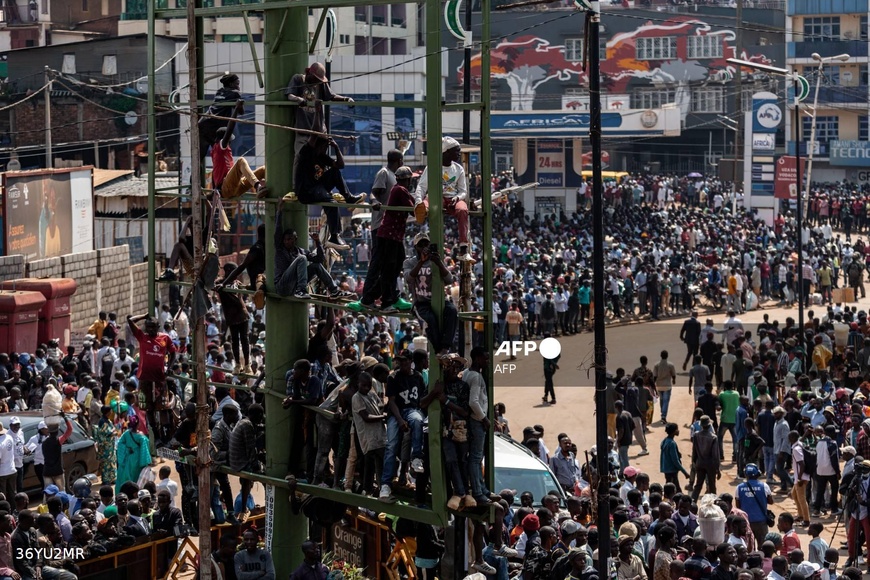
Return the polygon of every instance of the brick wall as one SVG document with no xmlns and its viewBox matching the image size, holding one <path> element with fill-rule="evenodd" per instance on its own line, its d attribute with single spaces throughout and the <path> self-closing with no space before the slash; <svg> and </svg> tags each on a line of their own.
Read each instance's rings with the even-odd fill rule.
<svg viewBox="0 0 870 580">
<path fill-rule="evenodd" d="M 61 256 L 63 270 L 61 276 L 74 279 L 77 284 L 77 290 L 71 298 L 71 331 L 76 332 L 80 329 L 85 328 L 92 323 L 95 318 L 96 313 L 100 310 L 97 280 L 97 251 L 93 251 Z"/>
<path fill-rule="evenodd" d="M 128 246 L 124 245 L 97 250 L 97 265 L 96 278 L 99 290 L 99 298 L 100 310 L 117 313 L 121 321 L 130 311 L 130 300 L 131 284 Z M 144 283 L 138 288 L 147 288 Z"/>
<path fill-rule="evenodd" d="M 25 266 L 24 257 L 21 255 L 13 255 L 0 257 L 0 281 L 19 279 L 25 277 Z"/>
<path fill-rule="evenodd" d="M 146 117 L 143 104 L 136 105 L 136 111 L 139 116 L 136 124 L 120 130 L 113 118 L 124 113 L 115 113 L 88 102 L 70 98 L 53 98 L 51 106 L 52 140 L 56 143 L 102 140 L 127 137 L 147 132 Z M 16 146 L 41 145 L 45 143 L 44 124 L 44 101 L 35 98 L 31 106 L 16 107 L 10 113 L 14 130 L 12 134 Z"/>
<path fill-rule="evenodd" d="M 148 281 L 148 263 L 142 263 L 129 266 L 130 292 L 130 297 L 129 301 L 130 307 L 130 313 L 135 314 L 150 313 L 146 288 Z"/>
<path fill-rule="evenodd" d="M 41 260 L 32 261 L 26 264 L 26 277 L 31 278 L 58 278 L 63 277 L 61 260 L 60 256 Z"/>
</svg>

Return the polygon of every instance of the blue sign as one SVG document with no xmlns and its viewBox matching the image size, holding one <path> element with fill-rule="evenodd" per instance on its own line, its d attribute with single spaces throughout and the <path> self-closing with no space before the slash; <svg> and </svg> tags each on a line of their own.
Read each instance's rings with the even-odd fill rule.
<svg viewBox="0 0 870 580">
<path fill-rule="evenodd" d="M 776 133 L 783 120 L 784 114 L 782 109 L 776 99 L 753 99 L 753 133 Z"/>
<path fill-rule="evenodd" d="M 491 117 L 491 133 L 495 136 L 503 137 L 508 136 L 538 135 L 565 136 L 583 136 L 588 135 L 590 123 L 590 115 L 586 113 L 574 113 L 548 112 L 526 114 L 526 113 L 511 112 L 502 114 L 494 113 Z M 602 129 L 616 129 L 623 125 L 622 115 L 618 112 L 602 112 Z"/>
<path fill-rule="evenodd" d="M 542 173 L 538 172 L 536 179 L 540 183 L 540 187 L 562 187 L 564 186 L 562 173 Z"/>
<path fill-rule="evenodd" d="M 829 153 L 829 161 L 830 165 L 857 167 L 870 167 L 870 142 L 865 141 L 843 140 L 833 140 L 828 143 Z"/>
</svg>

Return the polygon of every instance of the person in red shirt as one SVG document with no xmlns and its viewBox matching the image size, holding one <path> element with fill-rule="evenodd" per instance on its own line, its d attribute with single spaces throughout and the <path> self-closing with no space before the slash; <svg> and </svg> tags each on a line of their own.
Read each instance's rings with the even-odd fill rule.
<svg viewBox="0 0 870 580">
<path fill-rule="evenodd" d="M 140 388 L 146 399 L 146 411 L 151 414 L 152 425 L 154 420 L 155 410 L 154 401 L 162 397 L 166 380 L 166 368 L 171 367 L 175 359 L 177 350 L 169 335 L 159 332 L 159 323 L 146 314 L 135 316 L 127 316 L 127 321 L 133 335 L 139 343 L 139 361 L 137 372 Z M 145 319 L 144 333 L 136 324 Z"/>
<path fill-rule="evenodd" d="M 401 274 L 405 256 L 404 242 L 408 213 L 401 211 L 386 210 L 382 223 L 377 232 L 378 239 L 364 285 L 364 291 L 360 301 L 349 308 L 356 311 L 366 308 L 373 308 L 376 300 L 380 299 L 382 312 L 395 312 L 398 304 L 407 310 L 410 304 L 400 299 L 397 282 L 397 278 Z M 395 175 L 397 184 L 391 189 L 386 206 L 413 208 L 414 199 L 409 190 L 413 173 L 409 167 L 403 166 L 396 170 Z"/>
<path fill-rule="evenodd" d="M 239 99 L 232 113 L 232 119 L 226 126 L 221 128 L 216 132 L 217 138 L 211 147 L 212 169 L 212 187 L 220 191 L 222 199 L 230 199 L 238 197 L 252 189 L 256 191 L 257 197 L 262 198 L 266 196 L 265 176 L 266 170 L 264 165 L 253 172 L 244 156 L 235 161 L 230 144 L 234 138 L 233 134 L 237 116 L 244 111 L 244 101 Z"/>
</svg>

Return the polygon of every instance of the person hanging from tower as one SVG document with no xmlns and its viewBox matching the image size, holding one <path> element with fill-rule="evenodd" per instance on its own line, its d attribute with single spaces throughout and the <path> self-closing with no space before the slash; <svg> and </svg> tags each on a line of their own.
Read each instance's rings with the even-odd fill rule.
<svg viewBox="0 0 870 580">
<path fill-rule="evenodd" d="M 229 116 L 230 108 L 224 105 L 241 100 L 240 81 L 238 74 L 228 73 L 220 78 L 221 88 L 216 92 L 213 103 L 206 111 L 205 115 Z M 205 157 L 209 149 L 214 143 L 217 138 L 217 131 L 228 124 L 228 121 L 208 116 L 202 116 L 198 122 L 198 126 L 200 134 L 200 158 Z"/>
<path fill-rule="evenodd" d="M 468 202 L 468 185 L 465 171 L 461 163 L 461 144 L 451 137 L 443 137 L 442 142 L 442 161 L 441 173 L 443 208 L 446 213 L 457 218 L 460 249 L 460 255 L 468 255 L 469 231 Z M 414 193 L 415 203 L 415 215 L 418 223 L 422 224 L 428 214 L 429 201 L 428 196 L 428 166 L 419 178 L 417 187 Z"/>
<path fill-rule="evenodd" d="M 331 91 L 324 64 L 315 61 L 304 72 L 293 76 L 285 91 L 287 100 L 299 104 L 296 110 L 294 128 L 324 133 L 329 133 L 325 121 L 323 103 L 328 101 L 354 103 L 351 97 L 336 94 Z M 301 150 L 307 143 L 310 133 L 304 132 L 297 132 L 294 147 L 294 151 L 297 161 Z M 294 163 L 294 171 L 298 164 Z"/>
<path fill-rule="evenodd" d="M 296 156 L 296 167 L 294 178 L 295 195 L 299 202 L 306 204 L 313 204 L 335 201 L 331 191 L 337 190 L 344 202 L 356 204 L 366 199 L 364 194 L 355 195 L 350 192 L 341 172 L 345 165 L 341 150 L 333 139 L 325 136 L 312 135 Z M 326 206 L 322 208 L 327 217 L 328 237 L 324 245 L 339 250 L 350 248 L 339 236 L 341 229 L 338 207 Z M 331 146 L 335 151 L 335 160 L 328 154 Z"/>
<path fill-rule="evenodd" d="M 230 144 L 235 137 L 233 133 L 236 125 L 236 117 L 244 111 L 244 100 L 238 100 L 227 125 L 218 129 L 211 151 L 212 165 L 211 181 L 213 189 L 220 191 L 221 199 L 226 200 L 239 197 L 252 189 L 256 190 L 257 198 L 264 198 L 267 192 L 265 181 L 266 167 L 262 166 L 253 172 L 244 156 L 234 160 L 233 154 Z"/>
</svg>

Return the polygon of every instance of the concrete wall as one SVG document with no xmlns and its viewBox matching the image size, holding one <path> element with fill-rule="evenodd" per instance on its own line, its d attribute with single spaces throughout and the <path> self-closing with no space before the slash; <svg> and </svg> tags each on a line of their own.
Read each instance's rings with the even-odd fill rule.
<svg viewBox="0 0 870 580">
<path fill-rule="evenodd" d="M 23 256 L 17 255 L 0 257 L 0 280 L 27 278 L 71 278 L 77 281 L 78 288 L 71 300 L 71 342 L 77 346 L 100 311 L 115 312 L 121 325 L 128 314 L 140 314 L 148 311 L 147 288 L 147 263 L 130 265 L 128 246 L 124 245 L 88 252 L 73 254 L 26 263 Z M 168 286 L 162 285 L 159 289 L 160 302 L 169 302 Z"/>
</svg>

